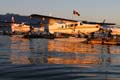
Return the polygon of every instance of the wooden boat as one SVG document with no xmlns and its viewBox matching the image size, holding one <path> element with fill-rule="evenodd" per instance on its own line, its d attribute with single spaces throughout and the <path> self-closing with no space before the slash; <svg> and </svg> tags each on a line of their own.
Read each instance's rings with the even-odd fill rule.
<svg viewBox="0 0 120 80">
<path fill-rule="evenodd" d="M 111 39 L 107 40 L 97 39 L 90 39 L 92 40 L 88 41 L 88 43 L 93 44 L 101 44 L 114 45 L 120 45 L 120 40 L 118 39 Z"/>
<path fill-rule="evenodd" d="M 117 45 L 118 42 L 112 41 L 104 41 L 104 44 L 116 45 Z"/>
<path fill-rule="evenodd" d="M 54 40 L 58 41 L 71 42 L 86 42 L 88 40 L 85 38 L 79 38 L 71 37 L 69 38 L 57 38 Z"/>
<path fill-rule="evenodd" d="M 101 39 L 92 39 L 88 41 L 88 43 L 95 44 L 102 44 L 103 42 L 103 40 Z"/>
<path fill-rule="evenodd" d="M 120 44 L 120 40 L 118 39 L 110 39 L 112 40 L 104 41 L 104 44 L 117 45 L 119 45 Z"/>
</svg>

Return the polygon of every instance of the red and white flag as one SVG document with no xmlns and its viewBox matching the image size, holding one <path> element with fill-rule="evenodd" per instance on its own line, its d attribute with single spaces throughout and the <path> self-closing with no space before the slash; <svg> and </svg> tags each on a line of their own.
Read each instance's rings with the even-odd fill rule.
<svg viewBox="0 0 120 80">
<path fill-rule="evenodd" d="M 73 9 L 73 14 L 79 16 L 80 16 L 80 13 L 78 11 L 74 10 Z"/>
</svg>

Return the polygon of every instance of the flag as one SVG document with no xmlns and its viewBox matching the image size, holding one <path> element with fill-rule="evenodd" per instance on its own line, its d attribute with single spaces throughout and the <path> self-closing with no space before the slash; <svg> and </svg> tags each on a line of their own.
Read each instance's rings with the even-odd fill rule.
<svg viewBox="0 0 120 80">
<path fill-rule="evenodd" d="M 80 13 L 78 11 L 74 10 L 73 9 L 73 14 L 79 16 L 80 16 Z"/>
</svg>

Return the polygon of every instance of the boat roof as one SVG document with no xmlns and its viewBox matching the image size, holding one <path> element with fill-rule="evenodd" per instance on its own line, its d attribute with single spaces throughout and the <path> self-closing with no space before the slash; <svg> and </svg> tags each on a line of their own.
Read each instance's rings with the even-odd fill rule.
<svg viewBox="0 0 120 80">
<path fill-rule="evenodd" d="M 68 21 L 75 22 L 79 22 L 76 20 L 68 19 L 56 17 L 43 15 L 33 14 L 31 15 L 30 16 L 30 17 L 37 18 L 46 18 L 55 19 Z"/>
</svg>

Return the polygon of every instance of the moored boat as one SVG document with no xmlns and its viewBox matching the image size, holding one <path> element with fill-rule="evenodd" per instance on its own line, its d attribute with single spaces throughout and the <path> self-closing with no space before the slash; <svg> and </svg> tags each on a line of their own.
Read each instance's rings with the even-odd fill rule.
<svg viewBox="0 0 120 80">
<path fill-rule="evenodd" d="M 57 41 L 70 42 L 86 42 L 88 40 L 85 38 L 79 38 L 71 37 L 69 38 L 58 38 L 54 39 Z"/>
</svg>

